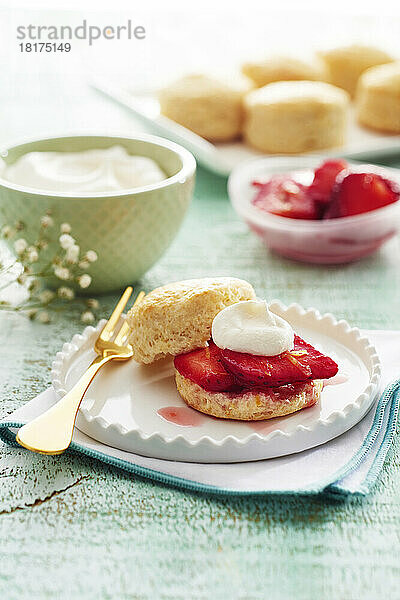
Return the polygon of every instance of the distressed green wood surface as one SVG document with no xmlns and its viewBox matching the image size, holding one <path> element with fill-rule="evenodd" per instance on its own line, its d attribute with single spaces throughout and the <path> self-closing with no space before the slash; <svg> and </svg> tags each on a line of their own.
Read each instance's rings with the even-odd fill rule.
<svg viewBox="0 0 400 600">
<path fill-rule="evenodd" d="M 398 553 L 400 530 L 400 506 L 399 441 L 397 437 L 374 494 L 365 499 L 338 502 L 321 498 L 218 499 L 180 492 L 109 468 L 89 459 L 69 456 L 43 457 L 0 446 L 0 599 L 40 598 L 225 599 L 357 599 L 400 598 Z M 331 311 L 363 328 L 400 328 L 399 239 L 393 240 L 378 254 L 359 263 L 343 267 L 309 267 L 269 255 L 256 237 L 235 217 L 227 199 L 224 181 L 200 170 L 195 198 L 183 228 L 169 251 L 139 284 L 146 290 L 169 280 L 206 275 L 234 275 L 251 280 L 260 296 L 318 306 L 323 311 Z M 0 313 L 0 350 L 1 417 L 8 414 L 49 385 L 51 360 L 61 344 L 82 328 L 75 316 L 67 312 L 49 326 L 32 323 L 21 316 Z M 102 309 L 105 316 L 116 298 L 103 298 Z M 32 104 L 31 117 L 35 116 L 36 107 Z"/>
</svg>

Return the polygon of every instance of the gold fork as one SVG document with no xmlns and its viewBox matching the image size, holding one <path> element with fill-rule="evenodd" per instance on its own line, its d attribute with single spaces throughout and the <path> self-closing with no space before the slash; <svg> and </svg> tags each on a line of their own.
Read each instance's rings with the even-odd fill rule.
<svg viewBox="0 0 400 600">
<path fill-rule="evenodd" d="M 18 432 L 16 439 L 19 444 L 32 451 L 44 454 L 54 455 L 63 453 L 71 443 L 75 421 L 80 404 L 91 382 L 101 367 L 112 360 L 127 360 L 132 358 L 132 348 L 127 342 L 130 328 L 125 320 L 112 342 L 118 321 L 133 291 L 132 287 L 128 287 L 118 302 L 113 312 L 95 342 L 94 349 L 97 355 L 91 364 L 70 391 L 56 404 L 44 413 L 21 428 Z M 143 291 L 138 294 L 135 304 L 141 302 L 145 295 Z"/>
</svg>

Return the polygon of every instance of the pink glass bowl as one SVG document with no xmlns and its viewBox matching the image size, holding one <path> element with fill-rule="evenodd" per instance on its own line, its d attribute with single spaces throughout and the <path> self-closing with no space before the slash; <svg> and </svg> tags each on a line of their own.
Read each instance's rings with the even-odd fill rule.
<svg viewBox="0 0 400 600">
<path fill-rule="evenodd" d="M 373 253 L 398 232 L 400 225 L 400 201 L 379 209 L 359 215 L 320 221 L 293 219 L 274 215 L 256 208 L 251 201 L 257 192 L 251 182 L 255 180 L 267 180 L 269 175 L 280 173 L 289 173 L 303 183 L 311 182 L 313 175 L 312 171 L 324 160 L 320 157 L 273 157 L 259 159 L 247 162 L 234 169 L 228 181 L 228 192 L 235 211 L 264 242 L 270 250 L 288 258 L 307 263 L 322 264 L 339 264 L 353 262 Z M 400 170 L 356 163 L 349 161 L 353 170 L 378 172 L 388 179 L 400 182 Z"/>
</svg>

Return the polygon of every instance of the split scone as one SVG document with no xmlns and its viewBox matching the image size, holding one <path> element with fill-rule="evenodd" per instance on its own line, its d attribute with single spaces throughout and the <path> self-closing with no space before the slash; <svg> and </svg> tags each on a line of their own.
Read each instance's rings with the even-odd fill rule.
<svg viewBox="0 0 400 600">
<path fill-rule="evenodd" d="M 255 299 L 254 291 L 250 284 L 242 280 L 226 278 L 190 280 L 174 283 L 154 290 L 127 315 L 132 329 L 130 341 L 137 361 L 147 363 L 169 355 L 174 356 L 175 378 L 178 391 L 187 405 L 199 411 L 220 418 L 246 420 L 261 420 L 286 415 L 313 405 L 319 400 L 323 386 L 322 379 L 333 377 L 338 369 L 334 361 L 294 334 L 290 324 L 268 310 L 267 303 Z"/>
<path fill-rule="evenodd" d="M 155 289 L 146 296 L 141 304 L 132 307 L 127 316 L 128 322 L 132 330 L 130 340 L 133 350 L 133 358 L 139 363 L 149 363 L 170 355 L 174 356 L 198 348 L 205 347 L 211 336 L 211 325 L 216 314 L 226 307 L 234 303 L 255 298 L 255 291 L 249 283 L 240 279 L 227 277 L 186 280 L 172 283 Z"/>
<path fill-rule="evenodd" d="M 383 50 L 372 46 L 356 45 L 350 45 L 329 50 L 324 52 L 320 52 L 319 56 L 324 63 L 327 75 L 327 80 L 334 85 L 344 89 L 353 97 L 355 94 L 359 78 L 365 70 L 371 67 L 387 63 L 392 62 L 393 58 Z"/>
<path fill-rule="evenodd" d="M 244 135 L 247 142 L 256 149 L 268 153 L 298 153 L 341 146 L 345 141 L 349 100 L 348 95 L 345 91 L 324 82 L 308 81 L 283 81 L 270 84 L 250 92 L 245 99 L 245 112 Z"/>
<path fill-rule="evenodd" d="M 229 82 L 220 81 L 211 77 L 200 75 L 187 75 L 172 83 L 160 91 L 158 95 L 162 114 L 210 141 L 217 142 L 229 141 L 238 137 L 241 133 L 243 118 L 243 97 L 252 87 L 249 80 L 242 78 Z"/>
<path fill-rule="evenodd" d="M 367 70 L 360 78 L 357 90 L 356 99 L 356 111 L 358 120 L 361 124 L 374 129 L 391 133 L 400 133 L 400 61 L 376 67 Z"/>
<path fill-rule="evenodd" d="M 325 80 L 325 74 L 323 62 L 317 59 L 309 62 L 288 56 L 272 56 L 264 60 L 248 62 L 242 65 L 242 73 L 254 82 L 257 87 L 262 87 L 270 83 L 280 81 L 310 80 L 321 81 Z"/>
</svg>

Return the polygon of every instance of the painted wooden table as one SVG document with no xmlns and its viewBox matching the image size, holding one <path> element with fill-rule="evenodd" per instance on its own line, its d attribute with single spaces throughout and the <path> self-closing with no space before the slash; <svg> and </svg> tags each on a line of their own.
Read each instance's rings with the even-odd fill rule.
<svg viewBox="0 0 400 600">
<path fill-rule="evenodd" d="M 25 451 L 0 446 L 0 599 L 35 598 L 225 599 L 298 598 L 358 599 L 399 598 L 400 474 L 398 469 L 400 446 L 398 437 L 384 466 L 380 482 L 371 497 L 346 502 L 315 498 L 216 499 L 177 491 L 107 467 L 89 459 L 69 456 L 41 457 Z M 345 267 L 310 267 L 271 255 L 234 215 L 227 198 L 225 181 L 200 170 L 194 200 L 179 236 L 161 261 L 139 283 L 146 290 L 170 280 L 209 275 L 233 275 L 249 279 L 261 296 L 315 305 L 365 328 L 400 328 L 400 247 L 398 238 L 373 257 Z M 82 328 L 76 315 L 66 311 L 51 325 L 40 325 L 14 314 L 0 313 L 0 362 L 1 416 L 5 416 L 49 385 L 51 360 L 61 344 Z M 93 102 L 114 126 L 123 125 L 127 133 L 135 130 L 129 117 L 92 96 L 79 106 L 90 127 Z M 48 104 L 47 127 L 61 119 L 66 129 L 72 119 L 65 103 L 57 107 Z M 40 133 L 39 109 L 33 102 L 23 126 L 32 134 Z M 116 297 L 102 298 L 102 314 L 107 315 Z M 12 113 L 8 134 L 19 127 Z"/>
</svg>

